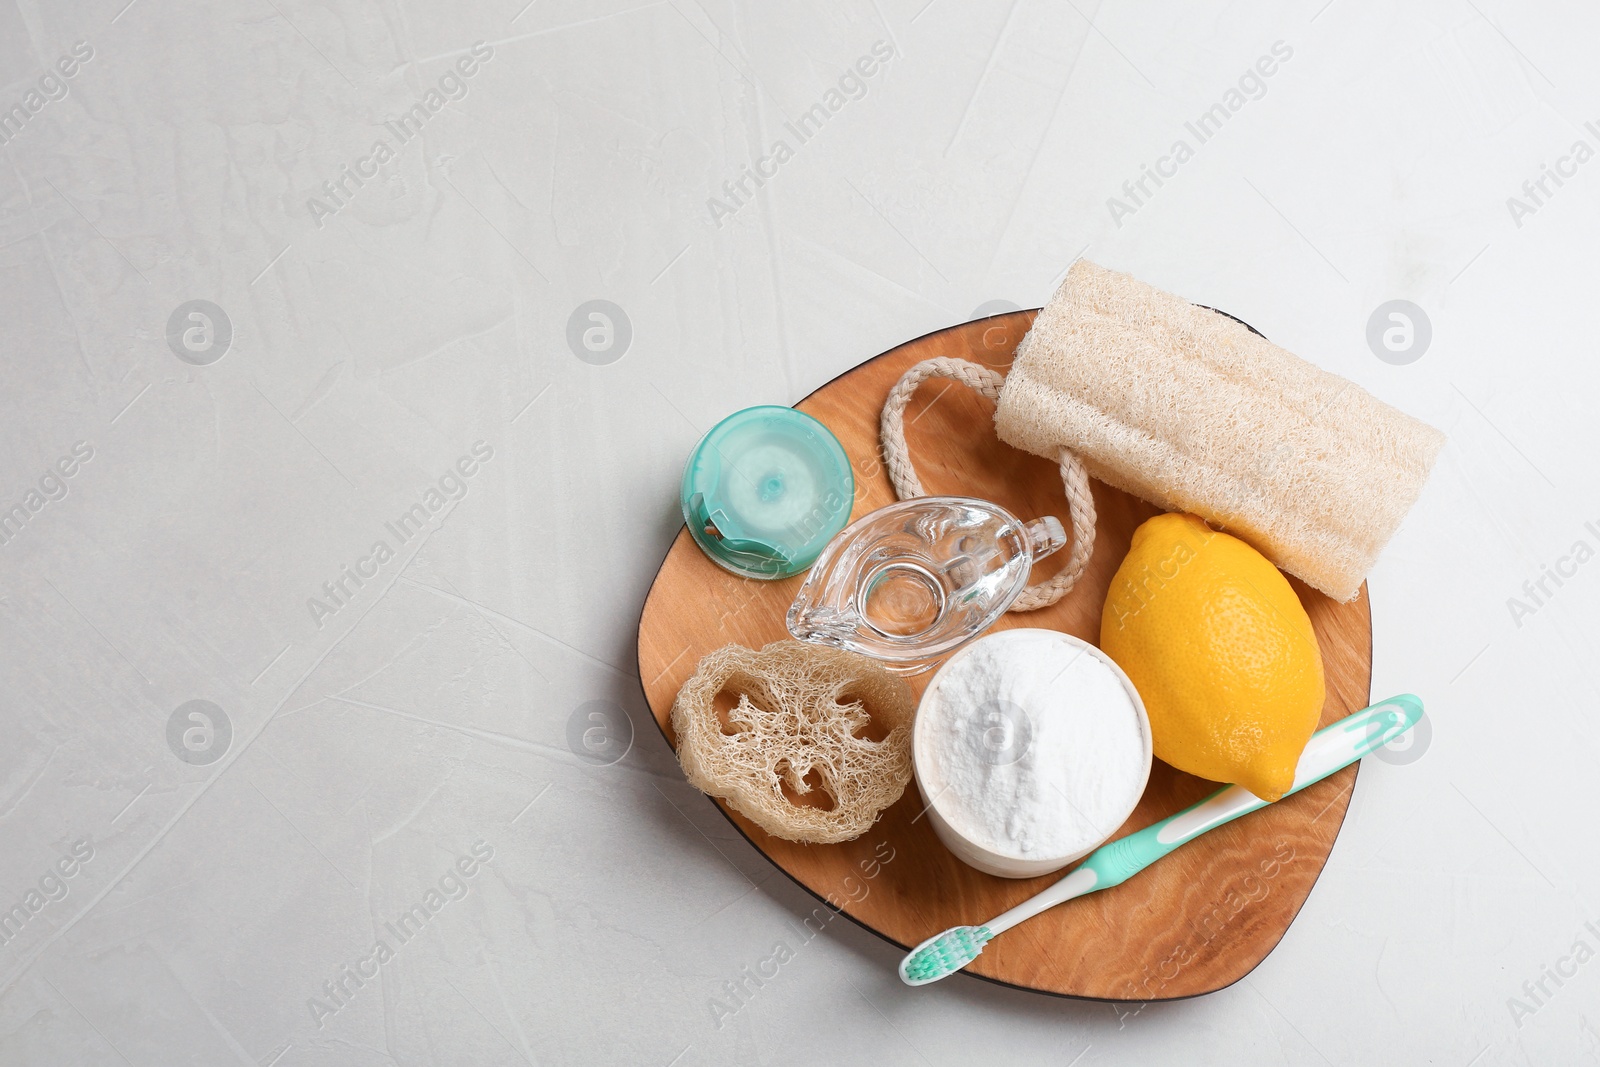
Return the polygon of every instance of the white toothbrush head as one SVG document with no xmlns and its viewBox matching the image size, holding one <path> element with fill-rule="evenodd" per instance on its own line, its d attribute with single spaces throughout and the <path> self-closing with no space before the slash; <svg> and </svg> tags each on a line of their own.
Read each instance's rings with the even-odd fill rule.
<svg viewBox="0 0 1600 1067">
<path fill-rule="evenodd" d="M 903 982 L 909 986 L 925 985 L 939 980 L 962 969 L 982 952 L 984 946 L 993 936 L 986 926 L 959 926 L 945 931 L 926 940 L 913 949 L 900 963 L 898 971 Z"/>
</svg>

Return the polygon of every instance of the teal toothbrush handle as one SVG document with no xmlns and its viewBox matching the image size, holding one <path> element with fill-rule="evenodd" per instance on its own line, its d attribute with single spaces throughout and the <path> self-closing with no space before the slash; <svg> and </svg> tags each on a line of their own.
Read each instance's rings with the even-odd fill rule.
<svg viewBox="0 0 1600 1067">
<path fill-rule="evenodd" d="M 1115 886 L 1199 835 L 1268 804 L 1238 785 L 1227 787 L 1176 814 L 1095 850 L 1074 873 L 1085 870 L 1094 872 L 1093 890 Z M 1413 727 L 1423 714 L 1422 702 L 1415 695 L 1404 694 L 1357 712 L 1314 733 L 1301 757 L 1291 793 L 1297 792 L 1349 765 Z"/>
</svg>

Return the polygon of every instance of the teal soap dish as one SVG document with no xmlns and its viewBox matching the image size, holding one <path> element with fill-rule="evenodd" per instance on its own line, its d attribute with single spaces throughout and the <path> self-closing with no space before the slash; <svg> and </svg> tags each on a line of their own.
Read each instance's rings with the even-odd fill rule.
<svg viewBox="0 0 1600 1067">
<path fill-rule="evenodd" d="M 772 581 L 804 572 L 848 521 L 854 497 L 854 481 L 848 457 L 836 438 L 821 422 L 797 410 L 778 406 L 759 406 L 738 411 L 719 422 L 698 443 L 685 465 L 679 499 L 687 528 L 697 544 L 716 563 L 735 574 Z"/>
</svg>

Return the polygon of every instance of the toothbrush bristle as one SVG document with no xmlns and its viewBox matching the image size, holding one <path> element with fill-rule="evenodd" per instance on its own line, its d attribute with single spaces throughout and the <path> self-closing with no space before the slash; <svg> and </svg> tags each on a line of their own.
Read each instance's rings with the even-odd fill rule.
<svg viewBox="0 0 1600 1067">
<path fill-rule="evenodd" d="M 912 951 L 902 962 L 899 969 L 902 978 L 907 984 L 918 985 L 938 980 L 963 968 L 980 954 L 984 946 L 993 936 L 986 926 L 963 926 L 950 929 L 925 942 Z"/>
</svg>

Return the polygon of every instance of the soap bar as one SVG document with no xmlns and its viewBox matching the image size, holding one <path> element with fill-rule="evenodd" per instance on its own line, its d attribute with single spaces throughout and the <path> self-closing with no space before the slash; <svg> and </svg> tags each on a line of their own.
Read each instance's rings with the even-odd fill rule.
<svg viewBox="0 0 1600 1067">
<path fill-rule="evenodd" d="M 1074 265 L 1021 343 L 997 404 L 996 431 L 1007 444 L 1054 460 L 1064 447 L 1079 457 L 1090 476 L 1170 510 L 1194 513 L 1250 543 L 1284 570 L 1339 601 L 1353 600 L 1380 552 L 1416 500 L 1445 437 L 1441 432 L 1376 399 L 1363 389 L 1272 344 L 1235 320 L 1082 259 Z"/>
</svg>

